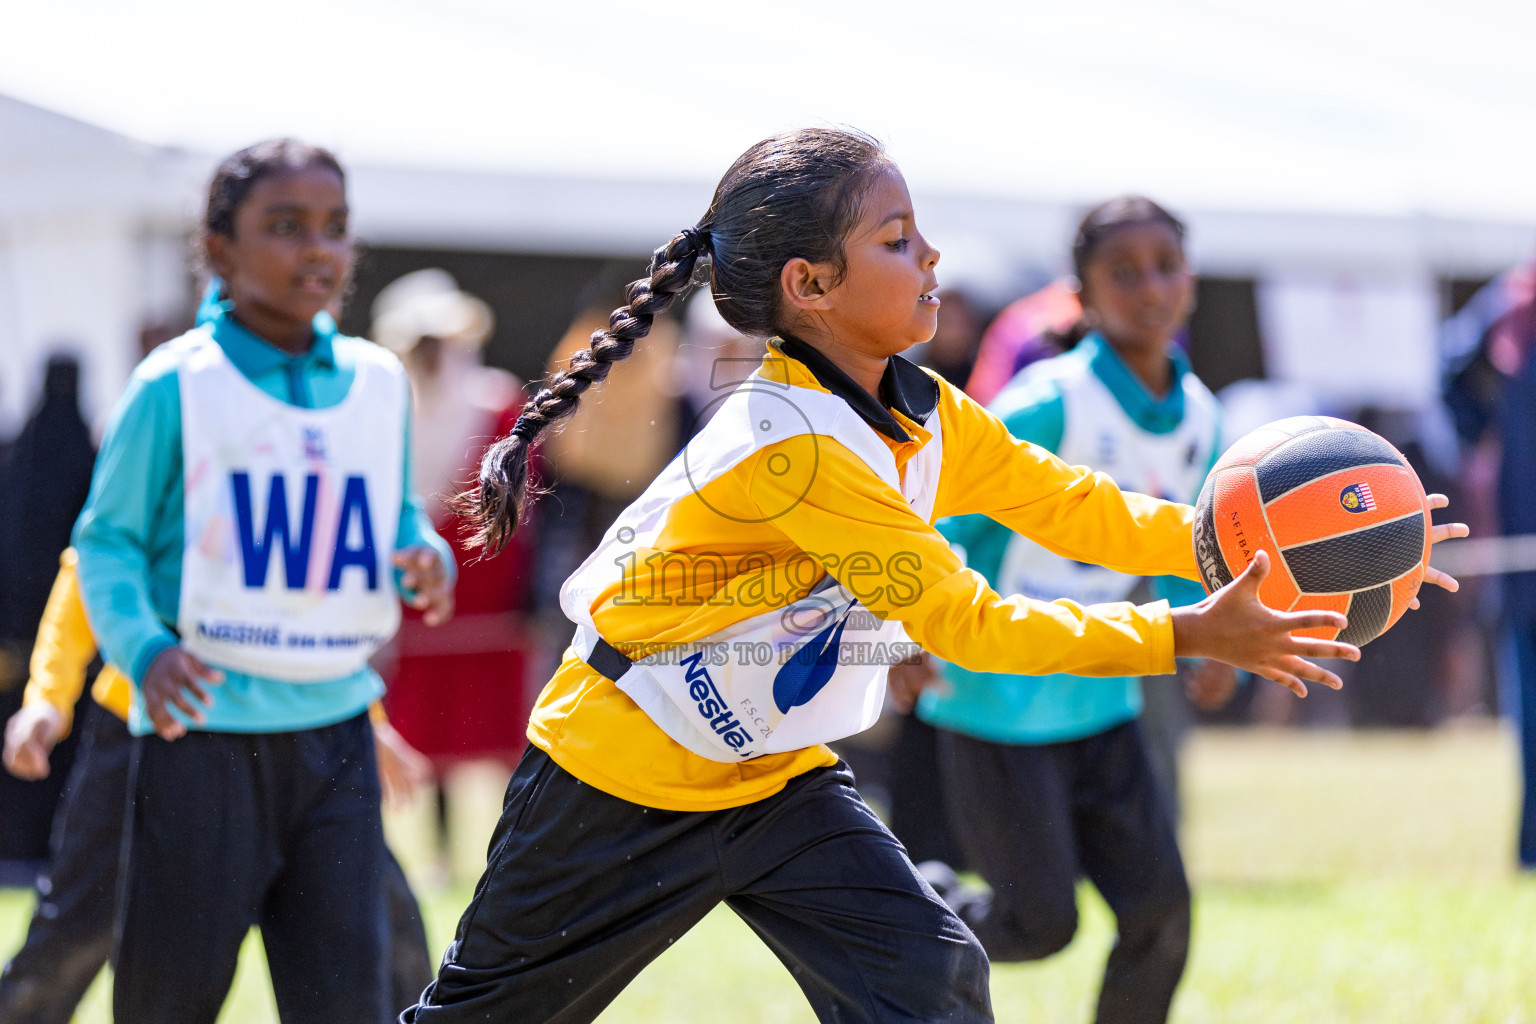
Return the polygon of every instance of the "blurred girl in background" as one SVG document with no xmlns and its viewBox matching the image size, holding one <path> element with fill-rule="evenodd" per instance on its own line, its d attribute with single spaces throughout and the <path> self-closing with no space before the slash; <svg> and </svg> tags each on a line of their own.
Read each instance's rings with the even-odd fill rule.
<svg viewBox="0 0 1536 1024">
<path fill-rule="evenodd" d="M 978 893 L 959 886 L 945 864 L 922 864 L 926 877 L 949 899 L 995 961 L 1037 960 L 1065 948 L 1076 930 L 1076 879 L 1086 874 L 1115 913 L 1119 929 L 1098 1002 L 1098 1024 L 1163 1021 L 1182 972 L 1189 944 L 1190 898 L 1178 846 L 1170 796 L 1160 783 L 1138 718 L 1144 705 L 1140 678 L 1088 678 L 1069 673 L 1022 676 L 944 665 L 943 683 L 922 695 L 917 714 L 938 728 L 940 773 L 963 853 L 992 889 Z M 1192 310 L 1194 283 L 1183 252 L 1183 223 L 1149 199 L 1124 197 L 1101 204 L 1084 217 L 1072 249 L 1083 315 L 1061 340 L 1068 352 L 1027 366 L 990 405 L 1012 434 L 1074 465 L 1104 471 L 1122 488 L 1191 504 L 1221 449 L 1218 406 L 1174 342 Z M 938 528 L 1001 593 L 1090 604 L 1128 599 L 1138 587 L 1139 577 L 1072 560 L 984 515 L 941 521 Z M 1195 679 L 1201 702 L 1224 701 L 1235 681 L 1230 667 L 1211 660 Z M 1191 604 L 1205 597 L 1200 585 L 1171 577 L 1155 581 L 1172 605 Z"/>
<path fill-rule="evenodd" d="M 375 1024 L 389 1012 L 379 781 L 367 708 L 384 690 L 368 659 L 396 629 L 399 594 L 436 624 L 452 615 L 453 562 L 410 490 L 409 385 L 398 359 L 372 343 L 339 335 L 326 311 L 347 286 L 353 259 L 344 173 L 331 153 L 277 139 L 237 152 L 220 164 L 210 185 L 201 241 L 217 283 L 202 326 L 161 347 L 136 368 L 110 422 L 75 536 L 81 594 L 104 655 L 134 682 L 128 720 L 134 746 L 115 968 L 114 1015 L 120 1021 L 213 1024 L 225 999 L 247 929 L 259 924 L 282 1021 Z"/>
</svg>

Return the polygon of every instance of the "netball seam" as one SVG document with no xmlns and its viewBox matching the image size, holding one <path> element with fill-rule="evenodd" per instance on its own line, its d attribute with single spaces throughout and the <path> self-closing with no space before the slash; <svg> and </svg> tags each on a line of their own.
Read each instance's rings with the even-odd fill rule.
<svg viewBox="0 0 1536 1024">
<path fill-rule="evenodd" d="M 1261 504 L 1266 506 L 1283 499 L 1289 495 L 1314 484 L 1333 475 L 1382 466 L 1389 466 L 1406 469 L 1411 473 L 1413 469 L 1403 462 L 1379 462 L 1365 463 L 1332 471 L 1323 475 L 1304 482 L 1276 496 L 1268 501 L 1263 501 L 1261 496 Z M 1257 470 L 1257 463 L 1252 466 Z"/>
<path fill-rule="evenodd" d="M 1422 509 L 1418 509 L 1393 518 L 1362 526 L 1335 534 L 1306 539 L 1306 541 L 1279 548 L 1282 553 L 1318 543 L 1367 531 L 1402 521 L 1416 515 L 1422 517 L 1426 515 Z"/>
<path fill-rule="evenodd" d="M 1351 596 L 1384 586 L 1389 586 L 1411 575 L 1421 567 L 1416 566 L 1401 573 L 1397 576 L 1377 584 L 1350 591 L 1305 592 L 1301 594 L 1288 610 L 1294 610 L 1295 605 L 1305 598 L 1313 598 L 1347 596 Z"/>
<path fill-rule="evenodd" d="M 1273 526 L 1268 517 L 1266 504 L 1262 499 L 1262 490 L 1257 479 L 1257 466 L 1251 465 L 1246 467 L 1252 476 L 1254 495 L 1259 498 L 1258 503 L 1269 538 L 1274 543 L 1280 555 L 1278 559 L 1294 589 L 1299 594 L 1304 593 L 1286 561 L 1283 556 L 1286 549 L 1278 544 Z"/>
</svg>

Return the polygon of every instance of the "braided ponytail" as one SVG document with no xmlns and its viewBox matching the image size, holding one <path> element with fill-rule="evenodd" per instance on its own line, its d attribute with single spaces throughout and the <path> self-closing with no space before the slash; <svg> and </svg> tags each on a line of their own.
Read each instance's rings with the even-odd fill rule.
<svg viewBox="0 0 1536 1024">
<path fill-rule="evenodd" d="M 594 332 L 589 348 L 579 352 L 527 403 L 509 436 L 493 445 L 482 459 L 478 485 L 456 497 L 454 505 L 473 529 L 471 543 L 495 554 L 508 542 L 536 491 L 528 479 L 530 450 L 547 427 L 571 415 L 586 389 L 607 378 L 611 364 L 629 356 L 636 341 L 648 334 L 654 318 L 689 289 L 700 257 L 709 257 L 711 291 L 720 314 L 731 326 L 745 335 L 766 338 L 789 330 L 780 287 L 781 270 L 792 258 L 831 263 L 840 273 L 845 269 L 844 239 L 857 222 L 862 198 L 878 175 L 891 167 L 878 141 L 850 129 L 812 128 L 774 135 L 750 147 L 726 171 L 699 226 L 685 229 L 654 253 L 649 276 L 629 285 L 626 305 L 613 312 L 607 328 Z"/>
<path fill-rule="evenodd" d="M 648 276 L 628 285 L 627 304 L 613 311 L 607 327 L 594 332 L 589 347 L 573 354 L 565 370 L 555 374 L 523 408 L 510 434 L 493 445 L 482 458 L 477 486 L 456 496 L 455 505 L 474 531 L 469 542 L 495 555 L 508 543 L 536 492 L 528 479 L 531 449 L 546 429 L 575 413 L 582 393 L 607 378 L 612 364 L 630 356 L 637 341 L 649 333 L 655 317 L 665 312 L 691 285 L 698 259 L 711 251 L 708 227 L 685 229 L 653 253 Z"/>
</svg>

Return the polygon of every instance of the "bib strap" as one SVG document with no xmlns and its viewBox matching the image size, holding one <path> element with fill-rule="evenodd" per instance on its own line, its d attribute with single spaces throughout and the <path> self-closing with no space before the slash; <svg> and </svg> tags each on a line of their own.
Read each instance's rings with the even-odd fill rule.
<svg viewBox="0 0 1536 1024">
<path fill-rule="evenodd" d="M 628 671 L 633 664 L 632 660 L 604 639 L 598 637 L 590 653 L 584 659 L 589 666 L 611 681 L 617 683 Z"/>
</svg>

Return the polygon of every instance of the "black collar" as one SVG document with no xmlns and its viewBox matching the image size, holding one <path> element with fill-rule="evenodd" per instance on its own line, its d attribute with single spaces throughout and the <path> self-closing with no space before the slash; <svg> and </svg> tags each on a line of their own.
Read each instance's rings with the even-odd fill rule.
<svg viewBox="0 0 1536 1024">
<path fill-rule="evenodd" d="M 787 334 L 780 337 L 780 349 L 786 355 L 804 364 L 820 384 L 834 395 L 843 399 L 872 429 L 901 444 L 914 440 L 889 411 L 895 409 L 916 423 L 924 423 L 938 405 L 940 389 L 936 381 L 917 365 L 898 355 L 890 356 L 880 384 L 880 401 L 871 395 L 813 346 Z"/>
</svg>

